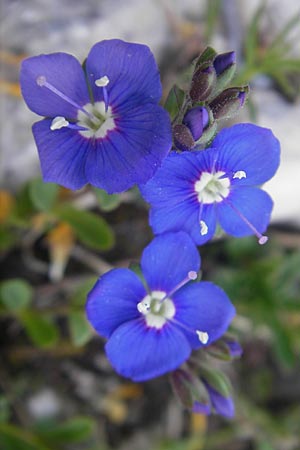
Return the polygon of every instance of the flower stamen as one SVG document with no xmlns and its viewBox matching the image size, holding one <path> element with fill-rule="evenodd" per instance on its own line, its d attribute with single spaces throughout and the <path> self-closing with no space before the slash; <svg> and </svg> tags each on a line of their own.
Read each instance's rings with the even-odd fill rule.
<svg viewBox="0 0 300 450">
<path fill-rule="evenodd" d="M 69 126 L 69 122 L 65 118 L 61 116 L 58 116 L 54 118 L 51 123 L 50 128 L 52 131 L 57 130 L 58 130 L 64 127 L 68 127 Z"/>
<path fill-rule="evenodd" d="M 238 178 L 239 179 L 246 178 L 246 172 L 242 170 L 239 170 L 234 173 L 232 178 L 234 179 Z"/>
<path fill-rule="evenodd" d="M 186 277 L 179 283 L 170 291 L 159 301 L 162 302 L 166 299 L 171 297 L 171 296 L 185 285 L 191 281 L 197 279 L 197 272 L 193 271 L 189 271 Z"/>
<path fill-rule="evenodd" d="M 38 86 L 47 88 L 49 90 L 61 98 L 65 101 L 73 106 L 77 109 L 81 111 L 86 115 L 91 118 L 93 118 L 93 116 L 87 111 L 82 107 L 75 102 L 51 84 L 47 82 L 47 80 L 45 76 L 42 75 L 36 78 L 36 82 Z"/>
<path fill-rule="evenodd" d="M 253 224 L 236 208 L 234 204 L 231 203 L 228 199 L 224 198 L 223 199 L 238 215 L 246 224 L 253 232 L 258 239 L 258 243 L 261 245 L 265 244 L 268 240 L 268 237 L 265 235 L 261 234 Z"/>
<path fill-rule="evenodd" d="M 110 82 L 109 78 L 105 75 L 100 78 L 96 80 L 95 81 L 95 85 L 98 87 L 102 87 L 103 89 L 103 97 L 105 105 L 105 112 L 107 112 L 108 108 L 108 93 L 106 87 L 109 83 Z"/>
</svg>

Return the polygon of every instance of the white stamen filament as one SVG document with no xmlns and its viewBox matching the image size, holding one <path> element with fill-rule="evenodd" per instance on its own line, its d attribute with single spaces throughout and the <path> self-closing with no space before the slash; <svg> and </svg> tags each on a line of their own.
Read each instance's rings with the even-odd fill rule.
<svg viewBox="0 0 300 450">
<path fill-rule="evenodd" d="M 78 110 L 83 112 L 83 113 L 93 119 L 93 115 L 91 114 L 82 107 L 75 102 L 66 95 L 59 90 L 54 86 L 52 84 L 48 83 L 46 77 L 42 75 L 36 78 L 36 82 L 38 86 L 47 88 L 49 90 L 65 101 L 73 106 Z"/>
<path fill-rule="evenodd" d="M 165 295 L 166 296 L 159 301 L 162 302 L 165 300 L 165 299 L 170 297 L 187 283 L 193 280 L 196 280 L 197 276 L 197 272 L 193 271 L 189 271 L 186 278 L 179 283 L 169 292 Z"/>
<path fill-rule="evenodd" d="M 256 237 L 258 238 L 258 242 L 260 245 L 264 245 L 268 240 L 268 237 L 264 235 L 262 235 L 248 219 L 235 207 L 235 205 L 226 199 L 225 198 L 223 199 L 237 214 L 246 224 L 253 232 Z"/>
<path fill-rule="evenodd" d="M 64 127 L 68 127 L 69 123 L 65 118 L 61 116 L 58 116 L 54 118 L 51 123 L 50 128 L 52 131 L 57 130 L 58 130 Z"/>
</svg>

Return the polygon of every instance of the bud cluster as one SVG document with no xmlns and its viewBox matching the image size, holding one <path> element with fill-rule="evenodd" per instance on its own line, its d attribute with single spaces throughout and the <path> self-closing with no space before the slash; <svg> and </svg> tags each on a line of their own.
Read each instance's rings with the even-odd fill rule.
<svg viewBox="0 0 300 450">
<path fill-rule="evenodd" d="M 217 133 L 217 127 L 218 121 L 232 117 L 243 107 L 247 98 L 249 90 L 248 86 L 236 87 L 228 87 L 236 71 L 236 67 L 235 52 L 222 53 L 218 55 L 212 48 L 208 47 L 192 65 L 192 74 L 190 84 L 187 92 L 182 91 L 179 87 L 174 86 L 170 92 L 165 107 L 169 112 L 173 121 L 173 141 L 174 147 L 178 150 L 183 151 L 207 148 Z"/>
<path fill-rule="evenodd" d="M 212 368 L 204 358 L 208 354 L 216 358 L 229 361 L 241 355 L 242 350 L 239 344 L 233 336 L 226 333 L 223 337 L 210 346 L 201 349 L 199 353 L 199 359 L 196 359 L 197 354 L 189 361 L 185 365 L 171 373 L 170 377 L 173 390 L 182 406 L 196 413 L 207 415 L 214 413 L 222 415 L 228 418 L 232 418 L 234 414 L 234 405 L 232 397 L 232 387 L 228 378 L 222 371 Z"/>
</svg>

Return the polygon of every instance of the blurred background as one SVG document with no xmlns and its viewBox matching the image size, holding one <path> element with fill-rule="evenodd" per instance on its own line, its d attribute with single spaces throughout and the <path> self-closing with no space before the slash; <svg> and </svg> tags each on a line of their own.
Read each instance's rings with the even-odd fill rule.
<svg viewBox="0 0 300 450">
<path fill-rule="evenodd" d="M 1 98 L 0 204 L 0 450 L 7 450 L 230 450 L 300 450 L 300 201 L 300 126 L 300 6 L 298 0 L 184 0 L 86 0 L 1 0 L 0 94 Z M 265 186 L 275 203 L 268 245 L 258 246 L 255 238 L 234 239 L 223 237 L 201 248 L 203 278 L 217 283 L 224 288 L 237 308 L 238 315 L 232 326 L 244 349 L 243 357 L 232 364 L 219 363 L 232 380 L 237 416 L 231 422 L 215 416 L 209 418 L 184 411 L 172 394 L 167 376 L 138 385 L 116 376 L 103 353 L 104 342 L 94 334 L 84 318 L 85 296 L 99 275 L 114 266 L 127 266 L 131 260 L 137 261 L 152 236 L 148 223 L 148 210 L 136 189 L 117 195 L 109 196 L 99 189 L 86 188 L 75 193 L 41 181 L 38 157 L 30 126 L 39 118 L 27 109 L 20 95 L 18 80 L 20 61 L 28 56 L 59 51 L 72 53 L 82 62 L 94 43 L 106 38 L 117 38 L 147 44 L 154 53 L 161 71 L 164 97 L 194 58 L 209 44 L 219 52 L 236 50 L 239 68 L 234 84 L 251 83 L 250 101 L 234 122 L 250 121 L 273 130 L 282 144 L 282 162 L 278 174 Z"/>
</svg>

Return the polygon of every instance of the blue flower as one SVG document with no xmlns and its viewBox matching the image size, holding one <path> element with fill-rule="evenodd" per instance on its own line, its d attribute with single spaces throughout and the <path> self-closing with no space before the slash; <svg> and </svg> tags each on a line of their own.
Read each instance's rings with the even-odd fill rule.
<svg viewBox="0 0 300 450">
<path fill-rule="evenodd" d="M 131 270 L 122 268 L 112 270 L 101 277 L 89 294 L 86 308 L 88 320 L 99 334 L 108 339 L 105 347 L 108 358 L 118 373 L 135 381 L 142 381 L 162 375 L 177 368 L 189 357 L 192 350 L 211 343 L 224 334 L 235 313 L 234 308 L 226 295 L 220 288 L 209 282 L 191 282 L 196 279 L 200 264 L 200 257 L 196 247 L 189 236 L 183 232 L 165 234 L 157 237 L 144 249 L 141 261 L 141 268 L 145 283 Z"/>
<path fill-rule="evenodd" d="M 267 242 L 267 237 L 262 235 L 269 223 L 273 204 L 269 195 L 257 187 L 271 178 L 277 170 L 279 164 L 280 148 L 279 143 L 270 130 L 250 124 L 240 124 L 220 131 L 209 150 L 178 153 L 173 152 L 165 160 L 162 166 L 148 183 L 140 187 L 143 197 L 151 204 L 150 223 L 155 234 L 171 231 L 183 230 L 190 234 L 196 244 L 201 245 L 213 237 L 218 221 L 226 233 L 237 237 L 241 237 L 253 234 L 257 236 L 260 244 Z"/>
<path fill-rule="evenodd" d="M 161 96 L 161 86 L 158 69 L 152 54 L 147 46 L 129 43 L 118 40 L 109 40 L 94 44 L 84 65 L 84 71 L 74 56 L 64 53 L 57 53 L 33 57 L 23 60 L 20 77 L 22 93 L 29 108 L 36 113 L 47 118 L 33 125 L 33 131 L 39 154 L 44 181 L 56 182 L 71 189 L 78 189 L 88 183 L 105 190 L 110 193 L 123 191 L 138 183 L 144 183 L 153 175 L 171 148 L 171 127 L 168 115 L 158 104 Z"/>
</svg>

